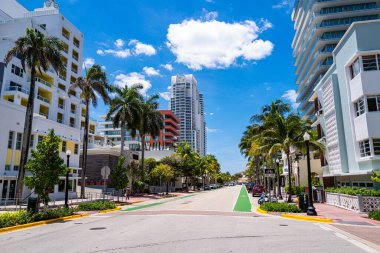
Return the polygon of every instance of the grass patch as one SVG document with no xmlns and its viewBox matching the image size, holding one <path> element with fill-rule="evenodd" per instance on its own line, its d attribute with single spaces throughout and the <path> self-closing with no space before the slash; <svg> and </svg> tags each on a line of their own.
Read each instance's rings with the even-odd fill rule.
<svg viewBox="0 0 380 253">
<path fill-rule="evenodd" d="M 259 207 L 263 210 L 269 212 L 278 212 L 295 213 L 300 213 L 302 212 L 300 208 L 297 206 L 293 204 L 283 203 L 274 203 L 266 202 L 268 203 L 264 203 Z"/>
<path fill-rule="evenodd" d="M 375 211 L 370 211 L 368 215 L 369 218 L 372 219 L 380 221 L 380 210 L 373 210 Z"/>
<path fill-rule="evenodd" d="M 64 217 L 73 215 L 77 209 L 71 208 L 68 209 L 64 208 L 58 208 L 56 209 L 50 209 L 39 212 L 33 214 L 24 210 L 0 214 L 0 228 L 10 227 L 40 221 L 52 219 Z"/>
<path fill-rule="evenodd" d="M 235 204 L 234 209 L 233 211 L 238 212 L 251 212 L 251 210 L 252 206 L 249 198 L 248 193 L 245 186 L 243 186 L 240 191 L 238 198 Z"/>
<path fill-rule="evenodd" d="M 78 210 L 83 211 L 88 211 L 101 210 L 114 209 L 116 208 L 116 204 L 112 202 L 106 201 L 96 201 L 92 202 L 83 202 L 78 205 Z"/>
</svg>

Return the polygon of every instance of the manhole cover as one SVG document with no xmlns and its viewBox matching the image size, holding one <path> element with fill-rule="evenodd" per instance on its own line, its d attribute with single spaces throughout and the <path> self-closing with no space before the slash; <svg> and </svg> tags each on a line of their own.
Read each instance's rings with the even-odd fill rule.
<svg viewBox="0 0 380 253">
<path fill-rule="evenodd" d="M 287 226 L 289 225 L 283 224 L 279 224 L 279 226 Z"/>
<path fill-rule="evenodd" d="M 103 230 L 107 228 L 105 227 L 97 227 L 93 228 L 90 228 L 90 230 Z"/>
</svg>

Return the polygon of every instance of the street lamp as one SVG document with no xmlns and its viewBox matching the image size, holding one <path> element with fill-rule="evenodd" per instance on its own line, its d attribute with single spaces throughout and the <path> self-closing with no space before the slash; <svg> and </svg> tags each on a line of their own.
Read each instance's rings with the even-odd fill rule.
<svg viewBox="0 0 380 253">
<path fill-rule="evenodd" d="M 303 137 L 306 144 L 307 158 L 307 163 L 308 181 L 308 202 L 307 215 L 312 216 L 316 216 L 317 214 L 317 213 L 313 205 L 312 190 L 311 175 L 310 156 L 310 146 L 309 148 L 310 140 L 310 136 L 306 131 Z"/>
<path fill-rule="evenodd" d="M 67 169 L 65 185 L 65 202 L 64 206 L 65 208 L 69 208 L 68 201 L 68 190 L 69 182 L 68 184 L 69 178 L 69 170 L 70 162 L 71 150 L 67 150 L 66 152 L 67 158 Z"/>
<path fill-rule="evenodd" d="M 276 159 L 277 171 L 277 182 L 278 186 L 277 186 L 278 191 L 277 195 L 278 194 L 277 198 L 281 200 L 283 199 L 282 196 L 281 191 L 280 178 L 279 163 L 280 162 L 278 158 Z"/>
</svg>

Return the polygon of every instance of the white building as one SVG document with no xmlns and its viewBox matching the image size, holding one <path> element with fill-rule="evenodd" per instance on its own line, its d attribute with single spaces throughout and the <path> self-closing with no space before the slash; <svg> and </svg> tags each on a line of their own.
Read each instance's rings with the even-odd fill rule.
<svg viewBox="0 0 380 253">
<path fill-rule="evenodd" d="M 170 95 L 171 95 L 170 100 L 169 108 L 180 120 L 180 140 L 189 143 L 195 151 L 202 156 L 206 155 L 206 127 L 204 109 L 204 101 L 203 94 L 199 93 L 197 82 L 194 76 L 190 74 L 191 75 L 182 75 L 172 76 L 171 82 Z"/>
<path fill-rule="evenodd" d="M 15 190 L 21 153 L 21 144 L 26 107 L 30 85 L 30 69 L 23 70 L 19 59 L 15 57 L 6 67 L 3 61 L 5 54 L 14 46 L 14 42 L 20 37 L 25 35 L 26 28 L 30 28 L 46 35 L 57 37 L 63 41 L 66 49 L 62 53 L 62 59 L 67 70 L 58 74 L 51 69 L 43 73 L 37 73 L 31 148 L 35 148 L 37 144 L 50 129 L 54 129 L 56 134 L 62 138 L 61 155 L 66 161 L 65 151 L 70 149 L 72 153 L 70 161 L 71 175 L 70 179 L 71 185 L 70 190 L 73 195 L 77 188 L 79 168 L 79 150 L 81 142 L 81 128 L 84 124 L 85 107 L 80 98 L 80 90 L 78 89 L 69 96 L 68 91 L 71 84 L 81 75 L 83 39 L 83 34 L 60 13 L 58 7 L 54 1 L 45 1 L 43 8 L 28 11 L 14 0 L 0 0 L 0 115 L 0 144 L 0 192 L 0 199 L 14 198 Z M 62 182 L 54 188 L 54 198 L 64 197 L 64 177 Z M 94 133 L 95 125 L 90 126 L 90 133 Z M 24 189 L 24 196 L 28 195 L 30 191 Z"/>
</svg>

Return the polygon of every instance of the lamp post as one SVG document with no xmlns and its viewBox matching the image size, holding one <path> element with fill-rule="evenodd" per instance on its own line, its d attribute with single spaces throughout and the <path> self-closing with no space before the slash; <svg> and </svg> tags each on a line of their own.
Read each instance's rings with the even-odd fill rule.
<svg viewBox="0 0 380 253">
<path fill-rule="evenodd" d="M 278 193 L 277 198 L 281 200 L 283 199 L 282 196 L 281 191 L 280 178 L 279 163 L 280 162 L 278 158 L 276 159 L 277 171 L 277 181 Z"/>
<path fill-rule="evenodd" d="M 70 161 L 71 151 L 69 150 L 66 151 L 67 159 L 67 168 L 65 184 L 65 202 L 64 206 L 65 208 L 69 208 L 68 201 L 68 190 L 69 182 L 68 184 L 69 178 L 69 171 Z"/>
<path fill-rule="evenodd" d="M 317 214 L 317 213 L 314 206 L 313 205 L 312 190 L 311 175 L 310 156 L 310 149 L 309 145 L 310 140 L 310 136 L 306 131 L 303 137 L 306 144 L 307 158 L 307 163 L 308 181 L 308 202 L 307 215 L 312 216 L 316 216 Z"/>
</svg>

